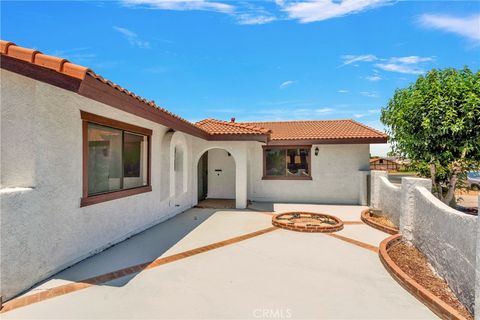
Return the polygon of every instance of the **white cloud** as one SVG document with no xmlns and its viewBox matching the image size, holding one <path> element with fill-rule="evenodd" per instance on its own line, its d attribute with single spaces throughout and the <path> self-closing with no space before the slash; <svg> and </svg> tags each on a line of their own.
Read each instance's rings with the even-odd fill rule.
<svg viewBox="0 0 480 320">
<path fill-rule="evenodd" d="M 336 91 L 339 93 L 348 93 L 349 91 L 344 89 L 340 89 Z"/>
<path fill-rule="evenodd" d="M 266 10 L 262 7 L 248 2 L 238 2 L 238 6 L 236 6 L 222 2 L 205 0 L 122 0 L 123 4 L 129 6 L 147 6 L 154 9 L 184 11 L 193 10 L 210 11 L 222 13 L 230 15 L 235 18 L 237 23 L 243 25 L 259 25 L 268 23 L 277 20 L 276 16 Z"/>
<path fill-rule="evenodd" d="M 382 77 L 376 74 L 374 75 L 365 77 L 367 80 L 375 82 L 376 81 L 378 81 L 382 79 Z"/>
<path fill-rule="evenodd" d="M 234 15 L 238 24 L 249 25 L 257 25 L 269 23 L 273 21 L 277 20 L 277 17 L 271 12 L 264 7 L 255 2 L 238 2 L 238 5 L 235 10 Z"/>
<path fill-rule="evenodd" d="M 364 91 L 360 92 L 361 95 L 372 98 L 378 98 L 379 96 L 378 92 L 374 91 Z"/>
<path fill-rule="evenodd" d="M 407 74 L 421 74 L 425 72 L 424 70 L 417 67 L 408 65 L 392 63 L 379 63 L 374 65 L 377 67 L 385 71 L 395 72 Z"/>
<path fill-rule="evenodd" d="M 365 114 L 354 114 L 354 117 L 357 118 L 361 118 L 365 116 Z"/>
<path fill-rule="evenodd" d="M 293 80 L 287 80 L 280 84 L 280 89 L 283 89 L 288 87 L 294 84 L 295 83 L 297 82 Z"/>
<path fill-rule="evenodd" d="M 335 0 L 319 0 L 295 2 L 291 4 L 287 4 L 282 0 L 277 0 L 276 3 L 288 14 L 289 18 L 298 20 L 303 23 L 306 23 L 325 20 L 350 14 L 356 13 L 381 6 L 393 2 L 386 0 L 345 0 L 341 1 Z"/>
<path fill-rule="evenodd" d="M 330 113 L 334 111 L 334 109 L 330 108 L 319 108 L 321 109 L 317 109 L 316 108 L 315 113 L 323 114 Z"/>
<path fill-rule="evenodd" d="M 123 0 L 123 3 L 127 5 L 145 5 L 153 8 L 167 10 L 175 10 L 179 11 L 194 10 L 211 11 L 225 13 L 232 13 L 235 9 L 235 7 L 231 5 L 219 2 L 212 2 L 205 0 Z"/>
<path fill-rule="evenodd" d="M 140 48 L 145 49 L 149 49 L 150 47 L 150 43 L 146 41 L 141 40 L 136 33 L 128 29 L 121 27 L 115 26 L 112 28 L 124 36 L 131 45 Z"/>
<path fill-rule="evenodd" d="M 341 58 L 343 59 L 343 63 L 342 66 L 348 65 L 357 62 L 371 62 L 377 60 L 377 58 L 376 56 L 371 54 L 366 54 L 368 55 L 343 55 Z"/>
<path fill-rule="evenodd" d="M 475 43 L 480 44 L 480 14 L 468 16 L 462 16 L 464 17 L 457 16 L 434 14 L 423 14 L 419 19 L 420 24 L 425 27 L 428 28 L 436 29 L 456 34 L 466 38 Z"/>
<path fill-rule="evenodd" d="M 243 14 L 239 14 L 235 17 L 237 17 L 237 21 L 239 24 L 250 25 L 265 24 L 276 20 L 277 19 L 273 16 L 267 15 L 258 15 L 247 13 Z"/>
<path fill-rule="evenodd" d="M 411 56 L 407 56 L 403 57 L 393 57 L 389 59 L 392 63 L 414 64 L 416 64 L 424 62 L 429 62 L 434 60 L 433 57 L 429 57 Z"/>
<path fill-rule="evenodd" d="M 412 55 L 413 56 L 394 57 L 384 58 L 378 57 L 372 54 L 367 54 L 363 55 L 345 55 L 341 56 L 343 63 L 341 66 L 351 65 L 360 62 L 375 62 L 374 66 L 385 71 L 402 73 L 407 74 L 419 74 L 424 73 L 423 65 L 433 61 L 435 57 L 424 57 Z M 366 80 L 373 81 L 378 81 L 382 79 L 382 76 L 378 74 L 378 71 L 374 70 L 373 75 L 365 77 Z"/>
<path fill-rule="evenodd" d="M 402 73 L 405 74 L 421 74 L 425 72 L 425 71 L 421 66 L 426 63 L 434 61 L 434 57 L 407 56 L 401 57 L 392 57 L 388 59 L 383 59 L 385 62 L 375 64 L 375 66 L 385 71 Z"/>
</svg>

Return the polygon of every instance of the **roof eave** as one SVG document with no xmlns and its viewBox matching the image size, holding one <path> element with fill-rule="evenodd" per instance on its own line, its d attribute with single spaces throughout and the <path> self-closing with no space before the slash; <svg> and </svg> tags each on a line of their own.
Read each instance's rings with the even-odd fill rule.
<svg viewBox="0 0 480 320">
<path fill-rule="evenodd" d="M 269 140 L 269 135 L 265 134 L 210 134 L 207 140 L 214 141 L 255 141 L 267 143 Z"/>
</svg>

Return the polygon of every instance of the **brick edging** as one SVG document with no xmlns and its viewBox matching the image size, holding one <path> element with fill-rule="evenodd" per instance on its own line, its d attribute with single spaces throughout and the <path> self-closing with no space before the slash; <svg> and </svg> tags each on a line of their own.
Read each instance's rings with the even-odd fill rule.
<svg viewBox="0 0 480 320">
<path fill-rule="evenodd" d="M 397 242 L 401 240 L 402 234 L 396 234 L 385 239 L 380 243 L 379 252 L 379 258 L 386 269 L 390 274 L 400 285 L 442 319 L 449 320 L 455 319 L 460 320 L 467 320 L 459 312 L 436 296 L 418 283 L 404 272 L 400 268 L 390 257 L 388 253 L 388 249 Z"/>
<path fill-rule="evenodd" d="M 326 214 L 315 213 L 305 212 L 287 212 L 283 213 L 277 214 L 272 217 L 272 225 L 276 227 L 293 231 L 301 232 L 314 233 L 327 233 L 339 231 L 343 229 L 344 225 L 341 219 L 332 215 Z M 335 220 L 336 224 L 327 226 L 313 225 L 299 226 L 301 225 L 291 225 L 278 220 L 277 218 L 284 215 L 290 215 L 293 214 L 305 214 L 319 216 L 325 216 Z"/>
<path fill-rule="evenodd" d="M 370 209 L 367 209 L 361 212 L 361 220 L 366 224 L 374 228 L 389 234 L 394 235 L 399 233 L 398 229 L 382 225 L 370 219 Z"/>
</svg>

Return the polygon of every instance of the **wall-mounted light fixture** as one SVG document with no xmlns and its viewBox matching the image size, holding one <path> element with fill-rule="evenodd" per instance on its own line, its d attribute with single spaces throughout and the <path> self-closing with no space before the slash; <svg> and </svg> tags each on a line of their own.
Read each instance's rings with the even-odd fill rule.
<svg viewBox="0 0 480 320">
<path fill-rule="evenodd" d="M 317 146 L 315 149 L 315 156 L 318 156 L 319 152 L 319 148 Z"/>
</svg>

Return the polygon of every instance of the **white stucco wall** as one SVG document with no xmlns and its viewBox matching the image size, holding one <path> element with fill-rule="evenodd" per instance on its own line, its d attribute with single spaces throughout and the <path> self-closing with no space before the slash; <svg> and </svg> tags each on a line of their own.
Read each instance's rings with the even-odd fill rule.
<svg viewBox="0 0 480 320">
<path fill-rule="evenodd" d="M 262 180 L 263 170 L 263 152 L 261 144 L 250 144 L 248 151 L 249 167 L 249 199 L 256 201 L 306 202 L 313 203 L 342 204 L 359 204 L 362 192 L 358 186 L 366 180 L 364 175 L 360 175 L 358 171 L 369 170 L 369 145 L 312 145 L 311 168 L 312 180 Z M 314 151 L 317 146 L 320 153 L 315 157 Z"/>
<path fill-rule="evenodd" d="M 472 313 L 474 308 L 475 292 L 476 237 L 477 233 L 477 217 L 459 212 L 446 205 L 435 197 L 430 191 L 423 187 L 417 187 L 415 191 L 414 227 L 413 232 L 413 244 L 426 255 L 428 260 L 439 274 L 446 280 L 450 287 L 457 296 L 467 307 Z"/>
<path fill-rule="evenodd" d="M 173 167 L 173 161 L 169 161 L 170 166 L 163 166 L 170 150 L 168 145 L 161 147 L 164 135 L 168 128 L 73 93 L 2 69 L 1 74 L 1 207 L 0 294 L 7 299 L 62 269 L 86 257 L 172 216 L 192 206 L 192 175 L 186 174 L 181 188 L 175 194 L 175 178 L 169 168 Z M 151 184 L 154 191 L 80 208 L 80 199 L 82 195 L 82 122 L 80 117 L 81 110 L 154 130 L 151 141 Z M 192 137 L 185 135 L 174 139 L 185 146 L 185 159 L 192 159 Z M 31 187 L 23 191 L 13 191 L 7 187 Z M 174 191 L 173 195 L 167 191 L 162 198 L 162 187 Z M 162 184 L 164 178 L 168 180 L 167 185 Z M 187 168 L 191 168 L 191 163 L 186 163 Z"/>
<path fill-rule="evenodd" d="M 229 199 L 235 199 L 235 161 L 231 155 L 229 156 L 227 151 L 222 149 L 212 149 L 208 151 L 208 198 Z M 215 171 L 220 170 L 222 171 Z"/>
<path fill-rule="evenodd" d="M 380 189 L 379 196 L 379 204 L 378 208 L 382 210 L 382 214 L 386 215 L 394 224 L 398 228 L 400 224 L 401 202 L 399 200 L 401 196 L 401 188 L 392 184 L 387 178 L 383 176 L 379 178 Z"/>
</svg>

